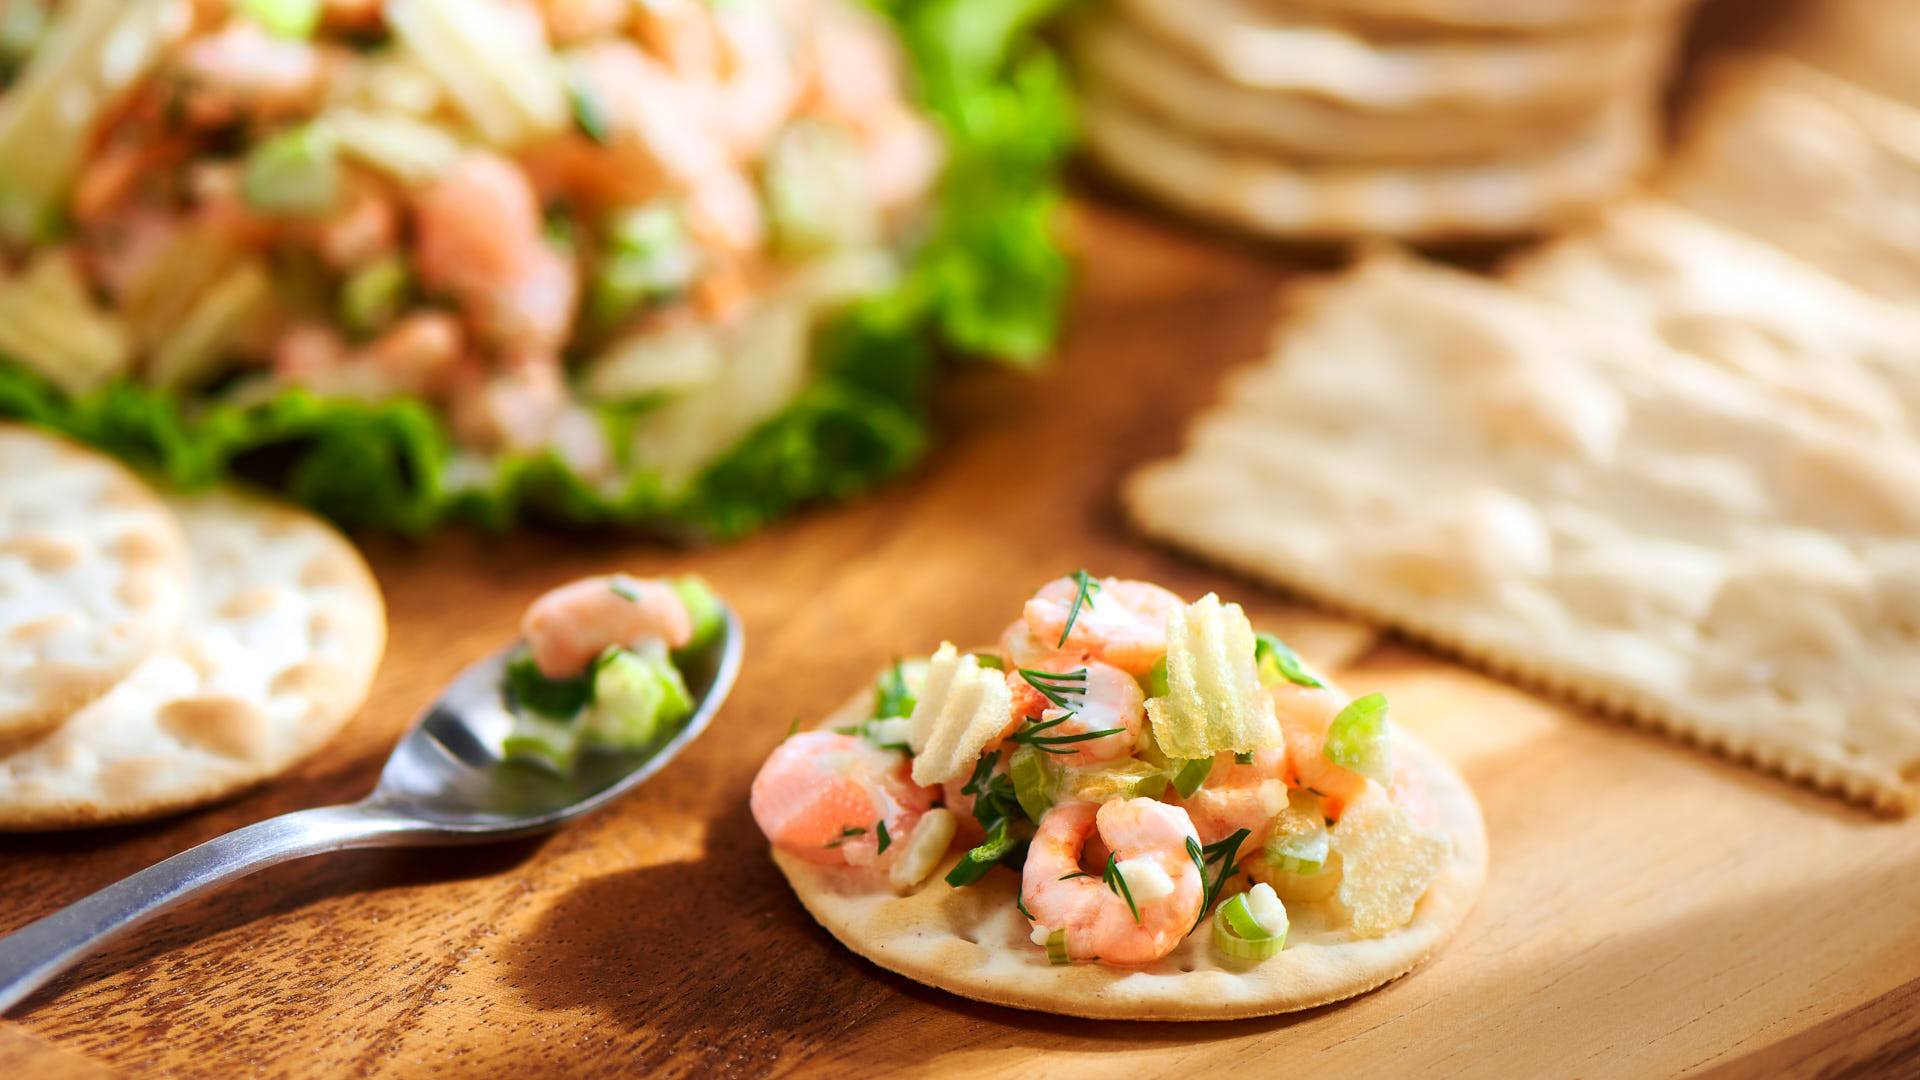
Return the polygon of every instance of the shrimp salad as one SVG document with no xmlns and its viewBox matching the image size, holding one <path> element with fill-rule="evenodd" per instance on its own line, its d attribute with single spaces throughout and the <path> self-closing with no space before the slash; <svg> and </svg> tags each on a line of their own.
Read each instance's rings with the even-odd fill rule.
<svg viewBox="0 0 1920 1080">
<path fill-rule="evenodd" d="M 507 663 L 500 691 L 515 724 L 501 746 L 504 759 L 563 773 L 572 769 L 582 752 L 632 753 L 650 750 L 680 730 L 695 710 L 685 673 L 689 664 L 716 643 L 725 622 L 718 599 L 700 578 L 644 579 L 613 573 L 579 580 L 545 593 L 526 611 L 521 627 L 523 646 Z"/>
<path fill-rule="evenodd" d="M 1422 897 L 1450 859 L 1450 838 L 1415 767 L 1396 763 L 1385 697 L 1342 693 L 1278 639 L 1254 632 L 1241 608 L 1209 595 L 1193 604 L 1150 582 L 1094 578 L 1083 571 L 1043 585 L 990 651 L 964 652 L 948 643 L 928 659 L 900 662 L 880 676 L 866 720 L 839 728 L 791 733 L 765 762 L 751 788 L 751 813 L 777 852 L 848 875 L 876 874 L 902 896 L 927 888 L 1002 888 L 1030 928 L 1033 952 L 1054 964 L 1147 965 L 1166 957 L 1197 931 L 1227 965 L 1257 965 L 1287 948 L 1290 909 L 1315 906 L 1315 925 L 1339 924 L 1354 938 L 1380 937 L 1410 924 Z"/>
<path fill-rule="evenodd" d="M 914 63 L 890 20 L 853 0 L 5 0 L 0 12 L 0 407 L 102 439 L 135 437 L 84 420 L 109 391 L 119 412 L 165 400 L 201 455 L 237 460 L 268 442 L 298 457 L 350 415 L 356 434 L 284 470 L 296 496 L 323 497 L 312 471 L 375 471 L 443 503 L 505 483 L 567 489 L 546 501 L 580 516 L 658 516 L 801 402 L 829 409 L 818 389 L 836 357 L 815 357 L 823 335 L 857 310 L 863 330 L 833 334 L 840 351 L 896 349 L 892 379 L 915 385 L 913 349 L 862 332 L 933 317 L 924 289 L 905 289 L 918 254 L 940 247 L 939 181 L 951 162 L 977 152 L 914 96 Z M 845 430 L 890 405 L 884 392 L 871 401 L 832 397 L 834 440 L 786 437 L 784 471 L 760 486 L 847 488 L 843 476 L 809 481 L 795 455 L 841 453 L 856 467 L 885 465 L 914 440 L 893 419 L 887 447 Z M 378 512 L 343 498 L 342 516 Z M 738 488 L 762 479 L 725 475 Z"/>
</svg>

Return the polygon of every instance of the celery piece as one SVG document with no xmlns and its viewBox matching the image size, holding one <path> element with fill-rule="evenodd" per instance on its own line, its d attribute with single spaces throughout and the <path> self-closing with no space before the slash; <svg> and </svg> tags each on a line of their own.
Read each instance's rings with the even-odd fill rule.
<svg viewBox="0 0 1920 1080">
<path fill-rule="evenodd" d="M 1328 760 L 1385 786 L 1392 782 L 1392 768 L 1387 699 L 1381 693 L 1372 693 L 1356 699 L 1343 708 L 1329 725 L 1323 752 Z"/>
<path fill-rule="evenodd" d="M 247 157 L 243 180 L 243 192 L 246 202 L 253 208 L 268 215 L 295 217 L 317 217 L 336 207 L 342 188 L 341 168 L 336 145 L 330 134 L 319 125 L 307 124 L 284 131 L 256 146 Z"/>
<path fill-rule="evenodd" d="M 719 599 L 703 579 L 697 575 L 685 575 L 671 580 L 669 584 L 684 605 L 689 615 L 692 634 L 682 653 L 704 649 L 718 637 L 724 624 L 724 616 Z"/>
<path fill-rule="evenodd" d="M 776 247 L 788 255 L 810 255 L 871 243 L 878 232 L 877 218 L 865 190 L 865 177 L 857 146 L 849 134 L 829 122 L 805 121 L 789 125 L 775 140 L 767 152 L 762 179 Z"/>
<path fill-rule="evenodd" d="M 1290 794 L 1290 805 L 1274 818 L 1264 850 L 1265 859 L 1274 870 L 1304 876 L 1316 874 L 1324 869 L 1330 850 L 1330 838 L 1319 799 L 1308 793 L 1296 791 Z"/>
<path fill-rule="evenodd" d="M 1060 785 L 1060 773 L 1046 760 L 1048 755 L 1031 746 L 1022 746 L 1016 749 L 1009 760 L 1009 770 L 1016 799 L 1030 820 L 1038 823 L 1054 803 Z"/>
<path fill-rule="evenodd" d="M 412 279 L 404 258 L 398 255 L 390 255 L 354 271 L 345 281 L 340 290 L 338 307 L 341 321 L 356 334 L 370 336 L 384 329 L 397 318 L 411 291 Z"/>
<path fill-rule="evenodd" d="M 1143 691 L 1147 697 L 1166 697 L 1169 692 L 1167 658 L 1163 655 L 1154 664 L 1142 681 Z"/>
<path fill-rule="evenodd" d="M 693 713 L 693 700 L 681 676 L 663 649 L 656 643 L 651 647 L 612 650 L 597 663 L 593 679 L 593 702 L 578 722 L 581 740 L 616 750 L 639 750 L 651 745 L 666 731 Z"/>
<path fill-rule="evenodd" d="M 1200 788 L 1212 770 L 1213 757 L 1186 760 L 1175 773 L 1171 783 L 1182 797 L 1189 797 Z"/>
<path fill-rule="evenodd" d="M 579 747 L 578 732 L 567 722 L 521 713 L 515 715 L 513 728 L 503 741 L 502 754 L 507 761 L 530 764 L 563 774 L 570 772 Z"/>
<path fill-rule="evenodd" d="M 237 0 L 239 9 L 274 35 L 289 39 L 307 39 L 313 35 L 323 14 L 324 0 Z"/>
<path fill-rule="evenodd" d="M 604 253 L 589 282 L 588 312 L 592 321 L 602 326 L 613 325 L 648 304 L 678 294 L 691 284 L 697 272 L 696 260 L 680 212 L 669 204 L 654 204 L 617 215 L 606 232 Z"/>
</svg>

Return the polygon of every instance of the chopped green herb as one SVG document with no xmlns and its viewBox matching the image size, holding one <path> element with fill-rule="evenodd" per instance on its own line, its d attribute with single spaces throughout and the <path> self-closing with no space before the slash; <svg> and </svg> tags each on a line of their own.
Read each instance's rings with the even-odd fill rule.
<svg viewBox="0 0 1920 1080">
<path fill-rule="evenodd" d="M 884 819 L 876 822 L 875 831 L 878 840 L 876 854 L 884 853 L 891 844 L 891 838 Z"/>
<path fill-rule="evenodd" d="M 1063 881 L 1083 877 L 1092 877 L 1093 875 L 1083 871 L 1076 871 L 1061 876 L 1057 881 Z"/>
<path fill-rule="evenodd" d="M 903 661 L 897 660 L 881 677 L 877 685 L 873 719 L 910 716 L 917 702 L 916 697 L 907 684 Z"/>
<path fill-rule="evenodd" d="M 609 583 L 609 589 L 616 596 L 630 603 L 638 603 L 639 597 L 633 590 L 623 583 L 616 579 Z"/>
<path fill-rule="evenodd" d="M 570 720 L 591 701 L 592 685 L 590 674 L 563 679 L 551 679 L 542 674 L 530 655 L 521 655 L 510 662 L 505 672 L 504 689 L 509 709 L 519 709 L 550 718 Z"/>
<path fill-rule="evenodd" d="M 1101 589 L 1099 583 L 1092 579 L 1085 569 L 1079 569 L 1072 576 L 1077 586 L 1077 592 L 1056 647 L 1064 648 L 1079 615 L 1083 607 L 1093 607 L 1093 596 Z"/>
<path fill-rule="evenodd" d="M 580 130 L 595 142 L 602 145 L 610 145 L 612 140 L 610 121 L 605 105 L 597 92 L 583 81 L 576 79 L 568 89 L 573 117 Z"/>
<path fill-rule="evenodd" d="M 1088 675 L 1087 669 L 1081 668 L 1063 673 L 1047 672 L 1023 667 L 1016 669 L 1028 683 L 1047 700 L 1055 706 L 1072 712 L 1077 710 L 1077 705 L 1072 696 L 1085 693 Z"/>
<path fill-rule="evenodd" d="M 963 887 L 976 883 L 1013 851 L 1015 841 L 1008 833 L 1008 822 L 1003 818 L 989 833 L 985 842 L 968 851 L 947 875 L 945 879 L 950 886 Z"/>
<path fill-rule="evenodd" d="M 786 738 L 791 738 L 799 732 L 801 727 L 801 718 L 796 715 L 791 722 L 786 734 Z"/>
<path fill-rule="evenodd" d="M 1141 919 L 1138 908 L 1131 894 L 1130 887 L 1117 867 L 1117 855 L 1110 852 L 1108 862 L 1102 877 L 1108 888 L 1124 898 L 1136 924 L 1140 923 Z M 1189 838 L 1189 844 L 1193 843 Z"/>
<path fill-rule="evenodd" d="M 843 828 L 838 838 L 825 844 L 826 848 L 838 848 L 852 838 L 865 835 L 868 831 L 865 827 L 849 826 Z"/>
<path fill-rule="evenodd" d="M 1241 844 L 1250 836 L 1250 830 L 1243 828 L 1222 840 L 1203 848 L 1190 836 L 1186 841 L 1186 849 L 1200 875 L 1203 888 L 1203 903 L 1193 928 L 1197 930 L 1204 920 L 1227 880 L 1240 869 L 1236 860 Z M 1221 864 L 1218 874 L 1212 881 L 1208 881 L 1208 866 L 1216 861 Z"/>
<path fill-rule="evenodd" d="M 1070 713 L 1048 721 L 1038 722 L 1029 719 L 1026 726 L 1011 736 L 1009 741 L 1030 746 L 1047 754 L 1070 755 L 1073 751 L 1059 747 L 1093 740 L 1120 733 L 1125 728 L 1111 728 L 1069 735 L 1048 736 L 1041 733 L 1058 726 L 1074 715 Z"/>
<path fill-rule="evenodd" d="M 1034 921 L 1034 917 L 1024 903 L 1023 897 L 1016 893 L 1016 907 L 1021 913 L 1026 918 L 1030 921 Z"/>
<path fill-rule="evenodd" d="M 1246 765 L 1254 763 L 1254 755 L 1250 752 L 1235 752 L 1234 759 L 1236 764 Z"/>
</svg>

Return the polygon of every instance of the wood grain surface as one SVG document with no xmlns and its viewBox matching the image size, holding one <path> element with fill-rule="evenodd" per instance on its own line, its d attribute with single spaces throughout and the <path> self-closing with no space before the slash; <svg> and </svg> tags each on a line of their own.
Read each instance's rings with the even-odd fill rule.
<svg viewBox="0 0 1920 1080">
<path fill-rule="evenodd" d="M 1314 1074 L 1655 1075 L 1719 1068 L 1736 1075 L 1920 1069 L 1920 820 L 1894 824 L 1683 747 L 1549 703 L 1136 541 L 1120 521 L 1111 495 L 1125 470 L 1175 446 L 1182 420 L 1213 395 L 1221 371 L 1262 348 L 1279 274 L 1273 260 L 1094 201 L 1080 208 L 1088 280 L 1064 362 L 1037 385 L 986 370 L 962 375 L 944 405 L 950 442 L 916 477 L 853 506 L 812 514 L 732 548 L 676 553 L 608 536 L 446 536 L 417 546 L 377 541 L 369 552 L 390 598 L 393 643 L 370 705 L 338 744 L 284 780 L 246 799 L 153 826 L 0 841 L 0 930 L 23 923 L 167 855 L 251 820 L 364 793 L 396 735 L 456 670 L 512 632 L 519 609 L 542 589 L 588 571 L 702 571 L 739 607 L 748 631 L 748 667 L 715 728 L 665 775 L 608 811 L 544 839 L 476 851 L 353 853 L 275 869 L 168 918 L 55 984 L 0 1027 L 0 1074 L 82 1076 L 93 1068 L 179 1076 L 726 1075 L 967 1071 L 987 1075 L 1269 1075 L 1301 1065 Z M 1035 584 L 1075 567 L 1160 580 L 1187 594 L 1220 589 L 1357 689 L 1385 689 L 1400 719 L 1461 766 L 1485 806 L 1493 854 L 1488 892 L 1458 938 L 1436 961 L 1365 999 L 1278 1020 L 1181 1026 L 1079 1022 L 971 1004 L 896 978 L 848 955 L 808 919 L 770 862 L 745 805 L 750 776 L 793 719 L 828 709 L 893 655 L 995 636 Z"/>
</svg>

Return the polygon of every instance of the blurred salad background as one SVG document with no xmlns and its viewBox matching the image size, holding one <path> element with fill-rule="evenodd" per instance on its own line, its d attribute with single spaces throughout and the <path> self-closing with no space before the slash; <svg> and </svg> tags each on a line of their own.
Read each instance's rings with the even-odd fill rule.
<svg viewBox="0 0 1920 1080">
<path fill-rule="evenodd" d="M 263 481 L 347 525 L 418 532 L 454 518 L 503 527 L 527 516 L 698 535 L 738 535 L 806 501 L 845 496 L 908 467 L 926 450 L 933 375 L 947 358 L 1034 364 L 1055 340 L 1070 268 L 1056 238 L 1059 169 L 1073 129 L 1065 75 L 1038 31 L 1063 0 L 758 0 L 749 3 L 478 0 L 8 0 L 0 6 L 0 412 L 70 433 L 188 488 L 235 475 Z"/>
</svg>

